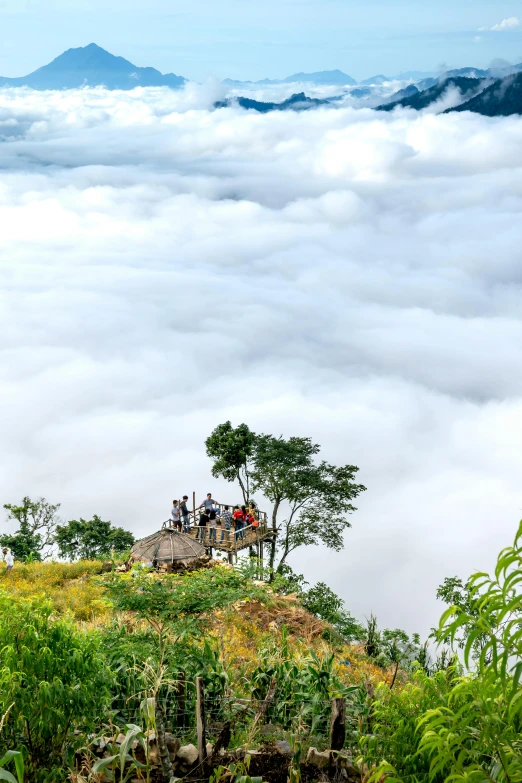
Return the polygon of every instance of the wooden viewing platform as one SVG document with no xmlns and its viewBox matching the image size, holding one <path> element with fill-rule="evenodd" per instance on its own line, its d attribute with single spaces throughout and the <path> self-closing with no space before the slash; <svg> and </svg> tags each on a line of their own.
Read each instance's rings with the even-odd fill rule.
<svg viewBox="0 0 522 783">
<path fill-rule="evenodd" d="M 269 527 L 267 513 L 257 509 L 259 525 L 255 526 L 250 525 L 237 531 L 232 528 L 227 531 L 221 524 L 215 528 L 207 526 L 199 527 L 199 510 L 195 504 L 195 493 L 193 493 L 193 508 L 190 512 L 190 536 L 201 543 L 211 555 L 213 549 L 227 553 L 229 562 L 233 562 L 237 557 L 238 552 L 249 548 L 255 550 L 257 559 L 262 563 L 263 559 L 263 543 L 273 539 L 274 533 L 271 527 Z M 219 517 L 223 514 L 225 504 L 215 502 L 215 507 Z M 162 527 L 170 527 L 173 523 L 169 520 L 164 523 Z M 233 511 L 234 505 L 228 503 L 228 508 Z"/>
<path fill-rule="evenodd" d="M 206 527 L 191 527 L 190 535 L 208 548 L 214 548 L 223 551 L 236 553 L 241 550 L 249 547 L 256 548 L 264 541 L 273 537 L 273 532 L 265 523 L 261 523 L 256 527 L 251 525 L 236 531 L 232 529 L 229 531 L 221 527 L 214 528 Z"/>
</svg>

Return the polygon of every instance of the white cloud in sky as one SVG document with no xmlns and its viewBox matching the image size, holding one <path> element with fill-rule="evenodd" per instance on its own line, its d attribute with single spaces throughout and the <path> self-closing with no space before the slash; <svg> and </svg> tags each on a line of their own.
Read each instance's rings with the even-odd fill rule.
<svg viewBox="0 0 522 783">
<path fill-rule="evenodd" d="M 499 23 L 494 25 L 490 28 L 487 27 L 479 28 L 479 31 L 506 31 L 515 29 L 519 27 L 521 23 L 519 17 L 512 17 L 506 18 Z"/>
<path fill-rule="evenodd" d="M 434 591 L 445 576 L 490 567 L 497 551 L 510 542 L 522 509 L 522 349 L 521 272 L 518 249 L 522 242 L 522 119 L 344 109 L 262 115 L 233 108 L 210 112 L 215 89 L 192 86 L 179 93 L 156 88 L 128 93 L 89 89 L 58 93 L 4 90 L 0 107 L 0 224 L 0 402 L 2 413 L 0 500 L 13 503 L 27 493 L 62 502 L 65 518 L 98 514 L 141 535 L 153 531 L 168 514 L 172 497 L 197 490 L 199 500 L 210 488 L 219 499 L 235 502 L 235 488 L 212 479 L 203 439 L 226 418 L 271 433 L 309 435 L 322 445 L 325 460 L 358 464 L 366 487 L 342 553 L 305 549 L 292 563 L 312 581 L 325 578 L 359 617 L 374 611 L 383 624 L 427 632 L 439 616 Z"/>
</svg>

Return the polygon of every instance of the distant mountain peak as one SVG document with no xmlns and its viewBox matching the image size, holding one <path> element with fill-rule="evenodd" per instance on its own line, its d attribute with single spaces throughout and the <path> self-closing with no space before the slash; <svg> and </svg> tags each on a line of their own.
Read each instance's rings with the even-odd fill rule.
<svg viewBox="0 0 522 783">
<path fill-rule="evenodd" d="M 336 70 L 315 72 L 310 73 L 300 72 L 281 80 L 286 83 L 303 82 L 310 82 L 318 84 L 343 86 L 348 85 L 354 85 L 358 82 L 347 74 L 338 69 L 334 69 Z"/>
<path fill-rule="evenodd" d="M 0 78 L 0 86 L 27 86 L 37 90 L 64 89 L 71 89 L 84 86 L 104 86 L 109 89 L 132 89 L 139 86 L 165 86 L 178 89 L 187 80 L 175 74 L 164 74 L 151 67 L 139 67 L 122 57 L 110 53 L 95 43 L 91 43 L 84 47 L 70 48 L 57 57 L 51 62 L 25 77 L 11 78 Z"/>
<path fill-rule="evenodd" d="M 84 47 L 70 48 L 56 58 L 44 68 L 65 68 L 73 70 L 86 69 L 92 70 L 98 68 L 116 68 L 119 70 L 126 68 L 134 68 L 137 67 L 122 57 L 114 55 L 96 44 L 92 43 Z"/>
</svg>

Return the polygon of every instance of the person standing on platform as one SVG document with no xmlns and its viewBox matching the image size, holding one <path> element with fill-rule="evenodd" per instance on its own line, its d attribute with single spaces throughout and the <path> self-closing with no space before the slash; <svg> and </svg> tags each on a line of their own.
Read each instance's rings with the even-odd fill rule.
<svg viewBox="0 0 522 783">
<path fill-rule="evenodd" d="M 200 508 L 204 507 L 207 514 L 218 505 L 214 500 L 211 493 L 207 493 L 207 496 L 205 500 L 200 504 L 199 508 Z"/>
<path fill-rule="evenodd" d="M 230 540 L 230 533 L 232 517 L 232 513 L 230 510 L 228 505 L 224 505 L 224 510 L 222 516 L 222 525 L 221 542 L 223 542 L 225 535 L 225 530 L 227 534 L 227 542 L 231 541 Z"/>
<path fill-rule="evenodd" d="M 173 506 L 171 512 L 172 527 L 176 529 L 181 532 L 180 508 L 178 500 L 173 500 Z"/>
<path fill-rule="evenodd" d="M 246 535 L 247 517 L 247 510 L 245 505 L 241 506 L 241 508 L 243 518 L 241 536 L 242 539 L 245 539 Z"/>
<path fill-rule="evenodd" d="M 243 524 L 244 518 L 243 513 L 238 504 L 237 506 L 236 504 L 233 516 L 235 528 L 235 535 L 236 541 L 241 537 L 242 533 Z"/>
<path fill-rule="evenodd" d="M 183 529 L 185 533 L 190 533 L 190 516 L 189 511 L 187 506 L 188 496 L 184 495 L 180 507 L 183 524 Z"/>
<path fill-rule="evenodd" d="M 208 513 L 209 519 L 208 525 L 209 529 L 209 543 L 217 543 L 217 514 L 215 509 L 213 509 Z"/>
<path fill-rule="evenodd" d="M 200 515 L 199 523 L 198 536 L 198 540 L 202 543 L 204 543 L 206 536 L 206 531 L 207 525 L 209 521 L 209 516 L 204 510 Z"/>
</svg>

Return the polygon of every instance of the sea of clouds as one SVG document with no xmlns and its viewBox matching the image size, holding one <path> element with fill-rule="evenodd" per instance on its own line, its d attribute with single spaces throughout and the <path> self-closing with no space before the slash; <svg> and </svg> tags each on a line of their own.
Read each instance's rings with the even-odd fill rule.
<svg viewBox="0 0 522 783">
<path fill-rule="evenodd" d="M 184 92 L 144 88 L 130 93 L 90 89 L 58 93 L 6 90 L 0 92 L 0 315 L 1 503 L 14 502 L 27 494 L 61 502 L 64 519 L 97 514 L 140 535 L 154 531 L 168 515 L 172 498 L 196 489 L 199 501 L 210 489 L 218 500 L 234 502 L 240 497 L 234 487 L 212 479 L 203 441 L 217 424 L 228 419 L 274 434 L 312 436 L 329 462 L 358 464 L 366 488 L 341 554 L 314 547 L 301 551 L 291 563 L 312 582 L 324 578 L 360 619 L 374 611 L 382 624 L 426 632 L 439 616 L 434 590 L 444 577 L 490 567 L 498 550 L 511 541 L 522 512 L 522 175 L 522 117 L 491 119 L 472 114 L 384 113 L 352 108 L 261 114 L 233 108 L 212 110 L 220 85 L 190 86 Z"/>
</svg>

